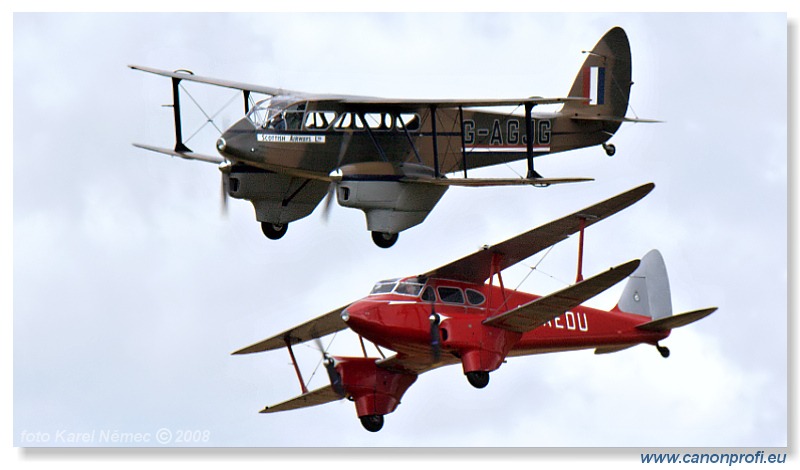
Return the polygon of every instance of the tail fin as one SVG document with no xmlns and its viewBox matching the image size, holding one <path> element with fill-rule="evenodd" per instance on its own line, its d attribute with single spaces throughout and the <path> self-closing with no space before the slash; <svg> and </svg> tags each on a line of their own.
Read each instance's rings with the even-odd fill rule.
<svg viewBox="0 0 800 470">
<path fill-rule="evenodd" d="M 655 320 L 670 317 L 672 313 L 671 295 L 668 277 L 664 261 L 659 251 L 653 250 L 642 257 L 639 267 L 631 274 L 618 304 L 615 309 L 624 312 L 647 316 Z"/>
<path fill-rule="evenodd" d="M 586 52 L 588 56 L 580 69 L 569 93 L 569 97 L 586 97 L 586 102 L 567 102 L 561 110 L 578 120 L 583 119 L 597 121 L 604 121 L 604 131 L 614 134 L 623 121 L 627 110 L 631 84 L 631 60 L 630 45 L 625 31 L 618 26 L 609 31 L 601 38 L 592 51 Z"/>
</svg>

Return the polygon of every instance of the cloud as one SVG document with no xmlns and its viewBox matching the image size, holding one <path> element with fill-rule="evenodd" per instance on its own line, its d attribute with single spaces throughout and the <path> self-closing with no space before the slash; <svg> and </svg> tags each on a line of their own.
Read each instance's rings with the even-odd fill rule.
<svg viewBox="0 0 800 470">
<path fill-rule="evenodd" d="M 241 15 L 15 14 L 14 27 L 14 440 L 19 446 L 21 430 L 110 430 L 154 432 L 160 428 L 209 431 L 211 446 L 786 446 L 786 74 L 785 17 L 781 15 L 654 15 L 277 14 Z M 596 148 L 536 160 L 538 169 L 549 176 L 594 176 L 598 181 L 570 188 L 450 190 L 423 225 L 403 233 L 395 249 L 380 250 L 371 245 L 362 213 L 335 206 L 327 226 L 316 213 L 293 224 L 279 243 L 263 239 L 249 203 L 233 200 L 227 221 L 218 217 L 219 174 L 214 166 L 151 155 L 130 146 L 133 141 L 169 146 L 173 138 L 168 81 L 126 69 L 128 63 L 193 70 L 202 75 L 315 91 L 405 97 L 557 96 L 566 93 L 587 48 L 617 23 L 627 29 L 634 53 L 633 105 L 642 116 L 667 120 L 664 125 L 625 125 L 614 139 L 619 152 L 612 160 Z M 487 390 L 472 390 L 456 366 L 421 375 L 380 434 L 364 433 L 349 402 L 265 417 L 256 411 L 297 394 L 299 388 L 285 352 L 230 358 L 231 351 L 366 295 L 373 281 L 424 271 L 647 181 L 656 181 L 656 190 L 639 205 L 588 232 L 586 272 L 596 272 L 660 247 L 672 279 L 673 303 L 679 311 L 719 304 L 721 310 L 702 322 L 677 331 L 666 342 L 674 352 L 668 361 L 643 346 L 602 358 L 581 352 L 512 359 L 494 374 Z M 567 241 L 550 254 L 540 268 L 558 280 L 536 273 L 520 289 L 545 293 L 574 278 L 574 241 Z M 757 92 L 756 110 L 750 119 L 740 118 L 740 98 Z M 190 146 L 213 153 L 214 131 L 203 132 Z M 507 275 L 508 285 L 517 285 L 529 270 L 523 265 Z M 302 364 L 312 371 L 319 359 L 313 350 L 303 350 Z M 232 94 L 196 91 L 222 105 Z M 353 338 L 341 335 L 333 348 L 353 348 Z M 227 120 L 240 116 L 240 101 L 233 102 Z M 596 301 L 610 308 L 618 291 Z M 504 165 L 493 171 L 513 175 Z"/>
</svg>

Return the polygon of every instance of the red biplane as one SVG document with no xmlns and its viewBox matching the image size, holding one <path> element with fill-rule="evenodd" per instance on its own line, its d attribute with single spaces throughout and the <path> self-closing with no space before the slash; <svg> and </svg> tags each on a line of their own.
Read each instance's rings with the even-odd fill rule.
<svg viewBox="0 0 800 470">
<path fill-rule="evenodd" d="M 374 433 L 382 428 L 385 415 L 394 411 L 403 395 L 421 373 L 446 365 L 460 363 L 469 383 L 480 389 L 489 383 L 489 373 L 499 368 L 507 357 L 592 348 L 598 354 L 616 352 L 642 343 L 656 346 L 663 357 L 668 357 L 669 350 L 659 344 L 673 329 L 696 321 L 714 312 L 716 307 L 673 315 L 668 277 L 663 259 L 657 250 L 650 251 L 641 260 L 633 260 L 584 280 L 582 274 L 583 235 L 585 228 L 618 212 L 643 198 L 655 185 L 646 184 L 430 271 L 422 275 L 378 282 L 367 297 L 233 353 L 247 354 L 287 347 L 300 381 L 302 395 L 263 410 L 269 413 L 317 405 L 345 398 L 355 402 L 356 410 L 363 426 Z M 577 283 L 549 295 L 537 296 L 504 287 L 501 271 L 575 234 L 580 233 Z M 348 327 L 360 337 L 364 357 L 339 357 L 322 353 L 331 384 L 313 391 L 307 390 L 292 350 L 293 345 L 323 337 Z M 580 305 L 626 278 L 630 278 L 617 306 L 609 312 Z M 367 357 L 363 339 L 396 352 L 392 357 Z M 496 275 L 499 285 L 492 282 Z"/>
</svg>

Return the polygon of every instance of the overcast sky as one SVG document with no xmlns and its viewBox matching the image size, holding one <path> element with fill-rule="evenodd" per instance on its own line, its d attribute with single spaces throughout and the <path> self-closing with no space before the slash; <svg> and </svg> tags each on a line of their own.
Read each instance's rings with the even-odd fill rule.
<svg viewBox="0 0 800 470">
<path fill-rule="evenodd" d="M 14 445 L 54 445 L 56 433 L 96 433 L 95 446 L 101 432 L 142 433 L 200 431 L 200 446 L 281 446 L 766 447 L 787 445 L 787 31 L 785 14 L 103 14 L 14 14 L 13 100 Z M 214 165 L 164 157 L 131 147 L 132 141 L 171 147 L 173 139 L 170 80 L 129 70 L 127 64 L 190 70 L 202 75 L 308 91 L 413 98 L 467 98 L 566 95 L 587 50 L 608 30 L 623 26 L 631 42 L 634 82 L 629 115 L 664 120 L 665 124 L 625 124 L 612 140 L 618 153 L 611 159 L 598 147 L 537 159 L 537 171 L 548 177 L 589 176 L 596 182 L 548 188 L 450 189 L 423 224 L 402 233 L 396 247 L 384 251 L 372 245 L 362 212 L 336 206 L 326 224 L 318 212 L 291 225 L 285 238 L 271 242 L 262 235 L 249 202 L 231 200 L 227 219 L 219 216 L 219 173 Z M 299 394 L 299 386 L 285 350 L 234 358 L 230 352 L 365 296 L 376 280 L 423 272 L 650 180 L 657 188 L 636 206 L 587 231 L 585 274 L 595 273 L 659 248 L 667 263 L 676 313 L 715 305 L 720 311 L 698 323 L 675 331 L 664 343 L 673 353 L 666 361 L 650 346 L 601 357 L 586 351 L 511 359 L 495 372 L 487 389 L 473 390 L 456 366 L 421 375 L 378 434 L 363 431 L 352 404 L 346 401 L 294 412 L 260 416 L 259 409 Z M 575 276 L 576 243 L 572 239 L 557 246 L 519 288 L 544 295 Z M 213 112 L 236 92 L 195 86 L 188 90 Z M 213 154 L 216 132 L 208 128 L 189 143 L 194 150 Z M 320 357 L 311 347 L 296 348 L 307 379 Z M 516 288 L 538 256 L 506 272 L 506 285 Z M 355 337 L 342 332 L 331 347 L 333 354 L 358 351 Z M 509 176 L 524 172 L 524 161 L 476 175 Z M 620 287 L 588 303 L 601 309 L 614 307 Z M 242 115 L 238 96 L 219 121 L 227 126 Z M 197 110 L 186 104 L 187 129 L 203 121 Z M 322 386 L 327 379 L 321 369 L 310 386 Z"/>
</svg>

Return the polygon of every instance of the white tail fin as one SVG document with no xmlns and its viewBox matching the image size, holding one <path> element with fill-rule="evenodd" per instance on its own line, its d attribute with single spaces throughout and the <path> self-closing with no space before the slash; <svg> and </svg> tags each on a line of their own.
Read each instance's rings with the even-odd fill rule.
<svg viewBox="0 0 800 470">
<path fill-rule="evenodd" d="M 655 320 L 672 316 L 671 296 L 668 276 L 663 258 L 658 250 L 652 250 L 642 257 L 639 267 L 630 275 L 616 309 L 624 312 L 647 316 Z"/>
</svg>

